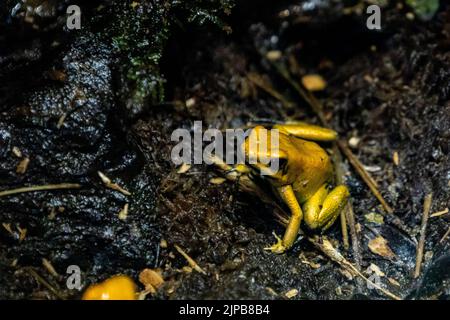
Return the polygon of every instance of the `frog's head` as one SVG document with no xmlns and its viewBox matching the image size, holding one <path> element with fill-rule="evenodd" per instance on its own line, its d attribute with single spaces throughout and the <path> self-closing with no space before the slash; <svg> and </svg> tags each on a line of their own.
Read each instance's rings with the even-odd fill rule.
<svg viewBox="0 0 450 320">
<path fill-rule="evenodd" d="M 289 148 L 289 137 L 283 134 L 276 129 L 269 130 L 261 126 L 256 126 L 245 139 L 242 147 L 246 162 L 256 173 L 261 175 L 270 180 L 273 185 L 284 185 L 290 183 L 287 171 L 290 151 Z"/>
</svg>

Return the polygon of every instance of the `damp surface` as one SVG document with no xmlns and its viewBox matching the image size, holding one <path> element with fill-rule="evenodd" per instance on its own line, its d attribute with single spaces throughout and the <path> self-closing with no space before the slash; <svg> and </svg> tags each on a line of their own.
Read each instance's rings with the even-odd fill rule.
<svg viewBox="0 0 450 320">
<path fill-rule="evenodd" d="M 327 82 L 325 89 L 314 94 L 323 105 L 326 118 L 344 141 L 351 142 L 351 149 L 377 182 L 380 192 L 395 211 L 388 215 L 344 156 L 345 182 L 351 193 L 362 260 L 361 271 L 369 277 L 367 269 L 373 263 L 385 274 L 380 279 L 383 287 L 401 297 L 419 299 L 449 299 L 449 238 L 442 238 L 450 226 L 448 213 L 428 220 L 422 272 L 416 280 L 413 276 L 425 195 L 433 193 L 431 214 L 450 207 L 450 165 L 449 156 L 450 122 L 450 9 L 444 3 L 431 21 L 407 18 L 412 9 L 395 5 L 382 6 L 382 31 L 367 30 L 363 2 L 346 6 L 338 1 L 283 1 L 272 5 L 251 1 L 197 1 L 184 5 L 176 1 L 140 1 L 136 7 L 127 1 L 77 1 L 83 11 L 82 30 L 65 29 L 65 1 L 5 1 L 0 9 L 0 190 L 45 184 L 78 183 L 82 188 L 17 194 L 0 198 L 0 297 L 7 299 L 54 299 L 60 297 L 79 299 L 82 292 L 66 288 L 67 268 L 72 265 L 80 266 L 83 288 L 120 272 L 136 279 L 144 268 L 160 268 L 166 283 L 151 299 L 287 299 L 285 294 L 295 288 L 299 293 L 292 299 L 386 299 L 385 295 L 351 276 L 302 237 L 288 253 L 278 256 L 262 249 L 274 241 L 272 232 L 283 233 L 273 214 L 274 206 L 244 192 L 234 182 L 212 183 L 221 173 L 206 165 L 196 165 L 181 174 L 171 160 L 171 133 L 178 128 L 193 129 L 193 121 L 201 120 L 204 128 L 243 128 L 249 121 L 270 120 L 275 121 L 298 120 L 319 124 L 319 120 L 308 104 L 267 60 L 267 52 L 279 52 L 278 60 L 298 83 L 304 74 L 320 74 Z M 344 248 L 338 222 L 325 234 L 350 262 L 354 262 L 353 250 Z M 396 257 L 387 259 L 368 250 L 369 241 L 382 236 Z M 187 261 L 173 248 L 175 244 L 185 250 L 207 274 L 186 271 Z M 131 192 L 131 196 L 106 188 L 97 171 Z M 281 95 L 276 95 L 255 84 L 256 76 Z M 17 166 L 25 157 L 30 159 L 25 173 L 17 173 Z M 119 219 L 119 212 L 129 204 L 127 220 Z M 43 258 L 50 262 L 57 274 L 43 267 Z M 36 272 L 47 284 L 35 279 Z M 382 222 L 369 217 L 383 217 Z"/>
</svg>

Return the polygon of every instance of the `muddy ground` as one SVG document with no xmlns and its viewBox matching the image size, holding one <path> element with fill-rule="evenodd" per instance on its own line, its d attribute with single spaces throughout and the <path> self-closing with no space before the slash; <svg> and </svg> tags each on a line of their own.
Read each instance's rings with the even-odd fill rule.
<svg viewBox="0 0 450 320">
<path fill-rule="evenodd" d="M 443 3 L 432 20 L 422 21 L 400 0 L 382 6 L 382 31 L 366 29 L 365 2 L 286 1 L 261 4 L 257 1 L 217 2 L 194 1 L 185 7 L 176 2 L 141 1 L 136 7 L 121 1 L 79 2 L 87 26 L 77 31 L 64 29 L 65 2 L 44 1 L 48 15 L 43 17 L 22 7 L 12 18 L 11 11 L 20 1 L 6 1 L 0 11 L 2 30 L 0 41 L 0 190 L 36 185 L 78 183 L 79 189 L 31 192 L 0 197 L 0 297 L 6 299 L 79 299 L 82 291 L 67 289 L 67 269 L 71 264 L 81 267 L 83 288 L 120 272 L 137 279 L 143 268 L 161 268 L 165 283 L 155 295 L 148 295 L 146 299 L 286 299 L 285 293 L 295 288 L 299 294 L 291 299 L 387 299 L 384 294 L 355 279 L 303 238 L 287 254 L 275 255 L 263 250 L 283 229 L 273 216 L 274 206 L 239 190 L 237 183 L 212 184 L 211 179 L 221 175 L 214 168 L 198 164 L 182 175 L 170 160 L 172 131 L 178 128 L 192 129 L 194 120 L 202 120 L 204 128 L 237 128 L 261 119 L 320 122 L 310 106 L 266 59 L 268 51 L 281 51 L 278 64 L 284 66 L 298 84 L 304 74 L 319 73 L 327 82 L 326 89 L 315 94 L 324 107 L 325 116 L 344 141 L 351 141 L 353 154 L 367 167 L 394 213 L 388 215 L 344 156 L 345 182 L 351 192 L 362 259 L 361 270 L 369 277 L 367 269 L 372 263 L 382 269 L 381 286 L 402 298 L 427 299 L 448 299 L 450 295 L 450 237 L 443 237 L 450 226 L 449 213 L 428 219 L 423 270 L 419 278 L 412 278 L 425 195 L 433 193 L 431 214 L 450 207 L 450 52 L 450 7 Z M 352 248 L 344 249 L 341 230 L 338 222 L 326 235 L 350 262 L 355 260 Z M 368 250 L 369 241 L 379 236 L 387 240 L 394 256 L 387 258 Z M 184 249 L 207 273 L 186 270 L 186 261 L 174 248 L 175 244 Z M 131 197 L 105 187 L 96 172 L 100 171 L 131 193 Z M 249 79 L 257 75 L 283 96 L 275 97 Z M 130 206 L 126 221 L 119 219 L 119 213 L 127 202 Z M 24 157 L 30 160 L 25 173 L 16 172 Z M 43 266 L 44 257 L 54 267 L 56 273 Z M 33 9 L 38 1 L 26 1 Z M 405 226 L 400 230 L 394 216 Z"/>
</svg>

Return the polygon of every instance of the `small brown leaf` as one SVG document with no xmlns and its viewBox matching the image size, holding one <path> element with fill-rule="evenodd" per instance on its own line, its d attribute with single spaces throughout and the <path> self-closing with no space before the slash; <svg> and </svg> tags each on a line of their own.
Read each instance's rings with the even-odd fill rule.
<svg viewBox="0 0 450 320">
<path fill-rule="evenodd" d="M 118 215 L 118 217 L 119 219 L 124 221 L 125 220 L 126 220 L 128 215 L 129 205 L 127 202 L 122 209 L 120 211 Z"/>
<path fill-rule="evenodd" d="M 209 182 L 212 184 L 220 185 L 221 184 L 225 182 L 226 180 L 225 178 L 219 177 L 214 177 L 216 178 L 211 178 Z"/>
<path fill-rule="evenodd" d="M 19 233 L 19 242 L 23 241 L 25 238 L 27 234 L 27 229 L 25 228 L 21 228 L 18 224 L 17 229 Z"/>
<path fill-rule="evenodd" d="M 279 60 L 282 56 L 282 52 L 278 50 L 273 50 L 268 52 L 267 51 L 266 57 L 268 60 L 273 61 Z"/>
<path fill-rule="evenodd" d="M 289 290 L 289 291 L 285 293 L 285 296 L 289 299 L 290 299 L 298 295 L 298 290 L 296 289 L 293 289 Z"/>
<path fill-rule="evenodd" d="M 394 151 L 393 156 L 393 161 L 396 166 L 398 166 L 400 162 L 399 155 L 397 151 Z"/>
<path fill-rule="evenodd" d="M 389 246 L 387 240 L 385 239 L 381 236 L 377 236 L 377 237 L 369 241 L 368 248 L 369 246 L 370 251 L 385 258 L 390 260 L 396 258 L 396 256 Z"/>
<path fill-rule="evenodd" d="M 376 275 L 380 277 L 384 277 L 385 275 L 385 273 L 376 265 L 372 263 L 371 263 L 368 268 L 367 267 L 366 273 L 371 274 L 372 272 L 376 274 Z"/>
<path fill-rule="evenodd" d="M 139 281 L 145 286 L 146 290 L 155 291 L 164 283 L 164 280 L 158 270 L 148 269 L 143 269 L 139 275 Z M 150 290 L 153 288 L 155 290 Z"/>
<path fill-rule="evenodd" d="M 28 157 L 24 157 L 19 163 L 16 168 L 16 173 L 20 174 L 24 174 L 27 170 L 28 166 L 30 162 L 30 159 Z"/>
<path fill-rule="evenodd" d="M 323 78 L 323 77 L 317 74 L 311 74 L 303 76 L 301 80 L 306 89 L 310 91 L 320 91 L 324 89 L 327 85 L 326 81 Z"/>
<path fill-rule="evenodd" d="M 191 167 L 191 165 L 189 164 L 183 163 L 178 169 L 177 173 L 179 174 L 186 173 Z"/>
<path fill-rule="evenodd" d="M 160 247 L 164 249 L 167 248 L 168 244 L 166 240 L 165 239 L 161 239 L 160 243 Z"/>
<path fill-rule="evenodd" d="M 18 158 L 22 158 L 22 153 L 20 149 L 18 147 L 14 146 L 12 149 L 12 153 Z"/>
<path fill-rule="evenodd" d="M 392 278 L 387 278 L 388 280 L 391 284 L 396 286 L 399 287 L 401 286 L 399 282 L 396 280 Z"/>
</svg>

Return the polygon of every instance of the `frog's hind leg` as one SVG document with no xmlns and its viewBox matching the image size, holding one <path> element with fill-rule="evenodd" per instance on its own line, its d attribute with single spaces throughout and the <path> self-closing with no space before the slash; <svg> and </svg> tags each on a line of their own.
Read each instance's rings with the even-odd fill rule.
<svg viewBox="0 0 450 320">
<path fill-rule="evenodd" d="M 337 139 L 337 133 L 333 130 L 326 128 L 302 122 L 289 122 L 284 124 L 277 124 L 272 127 L 273 129 L 277 129 L 284 133 L 300 138 L 308 140 L 317 141 L 333 141 Z"/>
<path fill-rule="evenodd" d="M 334 222 L 346 204 L 349 196 L 349 192 L 346 186 L 342 185 L 337 186 L 329 192 L 325 183 L 314 195 L 303 204 L 304 220 L 308 227 L 313 230 L 318 230 L 322 232 L 329 228 Z"/>
</svg>

